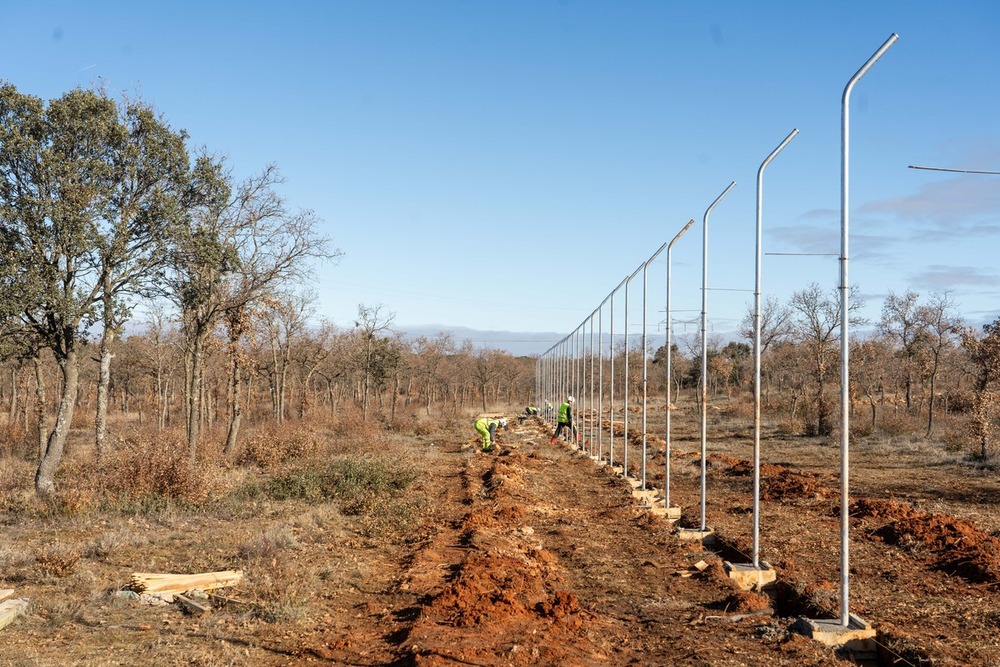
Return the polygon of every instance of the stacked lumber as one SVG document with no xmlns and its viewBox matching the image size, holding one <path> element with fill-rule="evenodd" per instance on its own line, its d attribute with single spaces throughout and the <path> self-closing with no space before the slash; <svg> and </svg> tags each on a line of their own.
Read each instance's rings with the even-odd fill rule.
<svg viewBox="0 0 1000 667">
<path fill-rule="evenodd" d="M 242 579 L 244 573 L 240 570 L 230 570 L 195 574 L 137 573 L 132 574 L 128 588 L 138 593 L 159 594 L 179 594 L 193 590 L 208 590 L 235 585 Z"/>
</svg>

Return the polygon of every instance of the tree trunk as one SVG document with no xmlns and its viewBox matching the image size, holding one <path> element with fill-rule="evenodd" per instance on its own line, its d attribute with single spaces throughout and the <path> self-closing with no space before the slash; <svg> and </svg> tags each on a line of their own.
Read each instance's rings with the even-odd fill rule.
<svg viewBox="0 0 1000 667">
<path fill-rule="evenodd" d="M 44 457 L 45 453 L 47 430 L 45 414 L 46 412 L 46 401 L 44 377 L 41 361 L 37 354 L 33 358 L 33 362 L 35 373 L 35 405 L 37 438 L 39 461 Z M 27 419 L 25 419 L 26 428 L 27 430 Z M 24 405 L 27 407 L 27 400 Z"/>
<path fill-rule="evenodd" d="M 933 363 L 929 378 L 929 388 L 928 413 L 928 417 L 926 433 L 927 437 L 931 436 L 933 428 L 935 401 L 935 385 L 938 363 L 938 356 L 935 354 Z"/>
<path fill-rule="evenodd" d="M 206 334 L 198 332 L 192 337 L 190 349 L 186 356 L 185 380 L 186 384 L 185 408 L 186 427 L 189 461 L 192 468 L 196 465 L 197 453 L 197 439 L 198 431 L 201 425 L 203 358 L 204 343 Z"/>
<path fill-rule="evenodd" d="M 51 499 L 55 492 L 54 478 L 63 454 L 65 443 L 69 432 L 74 410 L 79 376 L 78 360 L 76 351 L 71 349 L 59 363 L 62 376 L 62 392 L 54 426 L 48 437 L 35 477 L 35 489 L 38 496 L 44 499 Z"/>
<path fill-rule="evenodd" d="M 17 415 L 19 387 L 18 386 L 18 370 L 15 368 L 11 368 L 11 392 L 8 415 L 10 423 L 14 423 Z"/>
<path fill-rule="evenodd" d="M 240 365 L 235 355 L 232 360 L 231 379 L 231 383 L 230 387 L 232 400 L 231 399 L 230 418 L 224 450 L 225 456 L 231 456 L 235 452 L 237 439 L 241 424 L 242 414 L 242 395 L 241 393 L 242 385 Z"/>
<path fill-rule="evenodd" d="M 365 362 L 365 374 L 363 388 L 363 397 L 362 401 L 363 405 L 363 421 L 367 421 L 369 409 L 369 393 L 371 370 L 372 343 L 370 338 L 367 344 L 367 350 Z"/>
<path fill-rule="evenodd" d="M 108 401 L 111 362 L 113 355 L 110 347 L 114 340 L 116 333 L 114 327 L 105 322 L 104 332 L 101 339 L 100 350 L 99 375 L 97 390 L 97 402 L 95 420 L 95 444 L 97 460 L 101 461 L 105 453 L 106 445 Z"/>
<path fill-rule="evenodd" d="M 391 403 L 391 410 L 390 423 L 395 423 L 396 417 L 397 402 L 398 398 L 400 383 L 401 385 L 398 375 L 394 379 L 394 388 L 393 395 Z"/>
</svg>

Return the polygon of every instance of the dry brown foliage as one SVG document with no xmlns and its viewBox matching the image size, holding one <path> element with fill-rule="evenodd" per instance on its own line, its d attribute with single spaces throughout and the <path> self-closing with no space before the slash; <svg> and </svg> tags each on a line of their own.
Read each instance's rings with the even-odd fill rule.
<svg viewBox="0 0 1000 667">
<path fill-rule="evenodd" d="M 203 504 L 209 497 L 213 489 L 212 467 L 208 466 L 191 467 L 188 463 L 186 445 L 180 440 L 164 439 L 143 435 L 137 435 L 119 441 L 106 456 L 98 472 L 101 487 L 109 501 L 119 500 L 132 503 L 154 497 L 180 500 L 196 505 Z"/>
</svg>

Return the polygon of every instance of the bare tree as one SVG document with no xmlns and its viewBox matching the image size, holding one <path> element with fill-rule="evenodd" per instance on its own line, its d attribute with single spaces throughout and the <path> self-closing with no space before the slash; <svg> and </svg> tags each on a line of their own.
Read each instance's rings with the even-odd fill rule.
<svg viewBox="0 0 1000 667">
<path fill-rule="evenodd" d="M 487 412 L 487 390 L 489 386 L 501 373 L 501 353 L 497 350 L 489 348 L 481 348 L 474 353 L 474 363 L 472 371 L 472 376 L 475 381 L 477 388 L 481 393 L 483 411 Z"/>
<path fill-rule="evenodd" d="M 362 403 L 363 411 L 363 419 L 367 421 L 369 412 L 370 393 L 373 377 L 379 377 L 385 370 L 379 362 L 378 353 L 380 334 L 390 331 L 395 315 L 381 304 L 373 306 L 367 306 L 360 304 L 358 308 L 358 318 L 355 322 L 355 326 L 361 337 L 362 349 L 361 365 L 364 378 Z"/>
<path fill-rule="evenodd" d="M 912 409 L 913 378 L 920 349 L 925 341 L 926 329 L 918 307 L 919 294 L 908 290 L 902 297 L 890 291 L 884 302 L 879 329 L 888 339 L 899 345 L 897 356 L 900 362 L 896 367 L 904 388 L 907 411 Z"/>
<path fill-rule="evenodd" d="M 940 371 L 942 356 L 954 343 L 957 336 L 961 334 L 963 327 L 960 320 L 955 314 L 955 305 L 948 291 L 932 294 L 930 303 L 918 309 L 918 315 L 925 333 L 930 360 L 928 371 L 929 391 L 928 407 L 927 436 L 931 435 L 933 429 L 937 390 L 936 381 Z"/>
<path fill-rule="evenodd" d="M 340 251 L 329 249 L 327 240 L 316 234 L 317 220 L 312 212 L 290 213 L 275 188 L 281 181 L 273 164 L 235 187 L 231 186 L 231 177 L 222 160 L 203 154 L 197 160 L 191 176 L 187 204 L 190 222 L 178 234 L 171 270 L 171 295 L 181 309 L 186 342 L 185 385 L 187 435 L 190 461 L 194 465 L 197 449 L 197 437 L 202 421 L 203 362 L 206 342 L 214 327 L 224 318 L 229 327 L 230 387 L 239 390 L 242 367 L 237 350 L 239 341 L 245 334 L 246 310 L 256 301 L 292 282 L 303 279 L 308 273 L 310 259 L 332 259 L 340 256 Z M 231 454 L 239 428 L 241 399 L 234 394 L 230 412 L 226 452 Z"/>
<path fill-rule="evenodd" d="M 331 322 L 324 320 L 307 336 L 303 336 L 292 349 L 292 361 L 299 370 L 302 391 L 300 399 L 298 413 L 300 418 L 304 418 L 308 413 L 311 400 L 310 388 L 313 383 L 313 376 L 319 374 L 319 370 L 327 359 L 333 354 L 333 342 L 337 333 L 337 329 Z"/>
<path fill-rule="evenodd" d="M 792 336 L 803 348 L 809 359 L 814 386 L 815 433 L 822 436 L 831 435 L 833 428 L 831 410 L 826 394 L 826 386 L 832 369 L 839 356 L 837 345 L 839 334 L 841 314 L 840 295 L 836 289 L 826 293 L 815 282 L 808 287 L 792 295 L 790 304 L 793 314 L 791 329 Z M 849 311 L 853 312 L 863 307 L 864 302 L 858 298 L 856 287 L 851 287 Z M 849 315 L 851 323 L 863 323 L 863 319 Z"/>
<path fill-rule="evenodd" d="M 413 342 L 412 347 L 416 360 L 417 367 L 415 371 L 420 378 L 419 382 L 424 400 L 426 414 L 430 415 L 430 406 L 440 386 L 447 386 L 447 379 L 441 376 L 446 358 L 455 351 L 455 345 L 451 335 L 441 332 L 432 338 L 420 337 Z"/>
<path fill-rule="evenodd" d="M 885 379 L 886 364 L 891 357 L 891 348 L 884 338 L 873 338 L 852 344 L 851 358 L 851 379 L 855 387 L 859 388 L 868 401 L 870 410 L 870 426 L 873 430 L 877 424 L 879 398 L 881 394 Z"/>
</svg>

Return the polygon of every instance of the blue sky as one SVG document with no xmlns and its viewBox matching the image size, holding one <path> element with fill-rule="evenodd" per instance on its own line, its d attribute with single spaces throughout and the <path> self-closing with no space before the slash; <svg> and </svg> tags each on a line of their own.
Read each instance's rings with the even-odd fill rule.
<svg viewBox="0 0 1000 667">
<path fill-rule="evenodd" d="M 359 304 L 384 304 L 401 330 L 423 325 L 562 335 L 574 330 L 618 284 L 693 217 L 697 222 L 673 251 L 672 309 L 678 319 L 696 317 L 701 298 L 702 216 L 730 181 L 737 185 L 712 213 L 709 231 L 709 316 L 713 333 L 732 331 L 753 296 L 756 182 L 758 165 L 794 127 L 801 132 L 769 166 L 764 179 L 764 252 L 837 254 L 840 234 L 840 99 L 846 82 L 894 31 L 901 38 L 854 89 L 851 109 L 851 279 L 868 299 L 867 316 L 877 318 L 886 292 L 950 290 L 968 322 L 992 321 L 999 315 L 1000 177 L 912 170 L 908 164 L 1000 171 L 1000 2 L 815 2 L 355 1 L 349 2 L 8 2 L 0 3 L 0 75 L 24 92 L 47 98 L 101 81 L 114 93 L 141 94 L 198 145 L 226 155 L 243 176 L 275 162 L 286 180 L 282 192 L 294 206 L 315 210 L 343 259 L 317 270 L 318 315 L 350 327 Z M 839 279 L 836 257 L 767 255 L 763 264 L 763 292 L 783 300 L 813 282 L 833 288 Z M 649 267 L 649 332 L 662 335 L 665 266 L 664 255 Z M 641 280 L 630 285 L 630 333 L 641 319 Z"/>
</svg>

